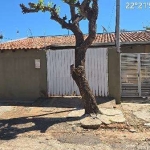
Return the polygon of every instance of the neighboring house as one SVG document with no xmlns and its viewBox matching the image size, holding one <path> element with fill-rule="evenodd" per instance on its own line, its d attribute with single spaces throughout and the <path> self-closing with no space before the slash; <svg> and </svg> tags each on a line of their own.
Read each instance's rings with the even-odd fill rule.
<svg viewBox="0 0 150 150">
<path fill-rule="evenodd" d="M 79 95 L 79 91 L 70 74 L 70 65 L 74 63 L 74 52 L 75 38 L 72 34 L 67 36 L 51 36 L 31 37 L 3 43 L 0 44 L 0 100 L 24 100 L 22 101 L 34 100 L 40 97 L 71 95 Z M 121 103 L 121 97 L 145 97 L 150 96 L 150 32 L 146 31 L 139 31 L 135 32 L 123 32 L 120 34 L 121 46 L 121 53 L 117 53 L 115 46 L 115 34 L 113 33 L 97 34 L 95 41 L 87 51 L 86 58 L 86 74 L 93 92 L 94 92 L 95 96 L 110 96 L 115 98 L 117 103 Z"/>
</svg>

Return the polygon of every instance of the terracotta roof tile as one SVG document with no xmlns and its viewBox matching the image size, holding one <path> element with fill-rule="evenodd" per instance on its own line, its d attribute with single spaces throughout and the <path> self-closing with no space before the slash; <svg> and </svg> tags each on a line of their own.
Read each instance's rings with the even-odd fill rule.
<svg viewBox="0 0 150 150">
<path fill-rule="evenodd" d="M 3 43 L 0 44 L 0 50 L 26 49 L 41 49 L 48 46 L 74 46 L 75 44 L 75 39 L 74 35 L 70 35 L 66 36 L 51 36 L 43 37 L 45 36 L 37 37 L 32 37 L 21 39 L 16 40 Z M 135 32 L 122 32 L 120 35 L 120 39 L 122 43 L 122 44 L 126 42 L 132 43 L 135 42 L 150 42 L 150 32 L 146 31 L 139 31 Z M 96 44 L 101 44 L 101 45 L 109 43 L 112 44 L 116 43 L 115 42 L 115 33 L 105 33 L 103 34 L 97 34 L 96 38 L 93 43 L 93 45 Z M 88 35 L 85 35 L 85 39 L 87 36 Z"/>
</svg>

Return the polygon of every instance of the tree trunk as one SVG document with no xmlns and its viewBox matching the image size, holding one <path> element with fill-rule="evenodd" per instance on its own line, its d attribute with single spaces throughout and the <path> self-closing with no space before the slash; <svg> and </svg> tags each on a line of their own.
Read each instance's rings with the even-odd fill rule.
<svg viewBox="0 0 150 150">
<path fill-rule="evenodd" d="M 80 93 L 82 97 L 83 102 L 85 111 L 85 114 L 90 114 L 94 113 L 95 114 L 99 114 L 100 112 L 96 102 L 96 100 L 91 90 L 88 82 L 86 78 L 85 67 L 85 58 L 86 50 L 84 50 L 79 47 L 75 49 L 75 66 L 73 65 L 71 65 L 71 72 L 73 80 L 75 81 L 79 89 Z"/>
<path fill-rule="evenodd" d="M 65 17 L 61 18 L 56 8 L 56 5 L 52 6 L 53 7 L 44 4 L 43 1 L 39 1 L 37 4 L 29 2 L 29 8 L 27 8 L 24 4 L 20 4 L 23 13 L 33 13 L 42 10 L 42 12 L 46 12 L 47 11 L 51 13 L 51 19 L 56 21 L 57 22 L 64 28 L 71 30 L 74 34 L 76 39 L 75 60 L 75 68 L 73 64 L 71 67 L 72 76 L 76 83 L 79 88 L 80 93 L 84 102 L 85 114 L 89 114 L 93 113 L 97 114 L 100 113 L 94 96 L 91 90 L 90 89 L 88 82 L 86 78 L 85 69 L 85 56 L 87 48 L 91 45 L 94 40 L 96 36 L 96 22 L 98 14 L 98 0 L 83 0 L 82 3 L 69 0 L 68 2 L 68 0 L 63 2 L 68 3 L 70 7 L 71 21 L 70 19 L 68 24 L 65 20 L 68 19 Z M 82 32 L 79 27 L 79 22 L 84 18 L 88 19 L 89 25 L 89 34 L 85 40 Z M 79 12 L 76 11 L 76 8 L 78 8 Z M 78 15 L 79 13 L 80 11 L 80 15 Z"/>
</svg>

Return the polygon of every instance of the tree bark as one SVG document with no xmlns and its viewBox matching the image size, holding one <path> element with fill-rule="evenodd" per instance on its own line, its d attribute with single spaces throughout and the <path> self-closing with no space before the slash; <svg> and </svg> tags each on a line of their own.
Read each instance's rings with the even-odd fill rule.
<svg viewBox="0 0 150 150">
<path fill-rule="evenodd" d="M 86 50 L 80 49 L 80 47 L 79 47 L 75 49 L 75 66 L 73 65 L 71 65 L 71 72 L 73 80 L 75 81 L 78 87 L 83 101 L 85 112 L 85 114 L 99 114 L 100 112 L 98 107 L 97 104 L 95 97 L 92 92 L 89 85 L 87 78 L 86 80 L 85 65 L 85 58 Z"/>
</svg>

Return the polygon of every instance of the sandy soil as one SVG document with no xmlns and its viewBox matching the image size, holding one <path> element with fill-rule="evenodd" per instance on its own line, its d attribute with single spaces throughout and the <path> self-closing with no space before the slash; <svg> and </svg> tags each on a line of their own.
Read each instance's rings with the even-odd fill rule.
<svg viewBox="0 0 150 150">
<path fill-rule="evenodd" d="M 119 109 L 122 110 L 124 114 L 127 121 L 124 123 L 119 123 L 108 125 L 102 125 L 99 129 L 95 130 L 83 129 L 77 124 L 73 123 L 81 118 L 67 118 L 67 116 L 72 110 L 76 109 L 74 107 L 81 107 L 80 103 L 74 104 L 76 103 L 73 98 L 68 103 L 68 99 L 65 101 L 56 100 L 52 99 L 53 100 L 40 102 L 38 101 L 32 105 L 25 105 L 19 104 L 12 105 L 8 104 L 1 104 L 0 119 L 0 150 L 64 150 L 150 150 L 150 128 L 144 126 L 145 121 L 141 119 L 136 118 L 133 114 L 133 110 L 135 111 L 141 109 L 150 109 L 150 105 L 141 104 L 125 103 L 115 106 Z M 103 105 L 107 107 L 114 107 L 114 103 L 110 102 L 101 104 L 98 105 Z"/>
</svg>

